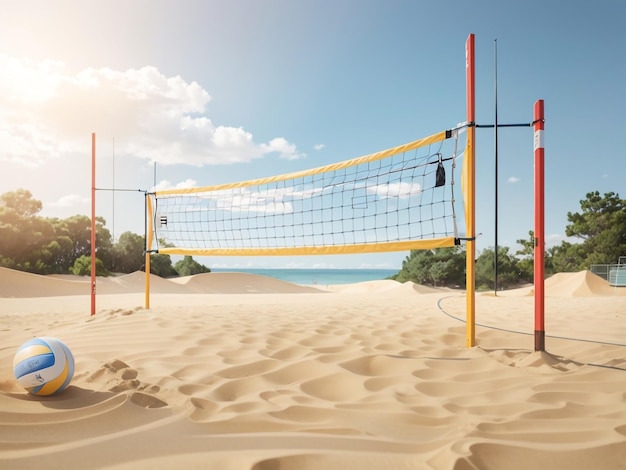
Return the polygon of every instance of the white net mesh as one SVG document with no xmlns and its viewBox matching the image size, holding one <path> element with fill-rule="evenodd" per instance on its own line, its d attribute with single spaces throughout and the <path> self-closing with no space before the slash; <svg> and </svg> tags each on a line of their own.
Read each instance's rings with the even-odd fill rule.
<svg viewBox="0 0 626 470">
<path fill-rule="evenodd" d="M 236 255 L 351 253 L 385 251 L 397 251 L 430 246 L 451 246 L 459 236 L 455 194 L 455 169 L 464 148 L 459 141 L 464 129 L 447 131 L 386 151 L 307 171 L 251 181 L 201 188 L 162 191 L 152 194 L 153 202 L 152 224 L 154 240 L 161 240 L 160 253 Z"/>
</svg>

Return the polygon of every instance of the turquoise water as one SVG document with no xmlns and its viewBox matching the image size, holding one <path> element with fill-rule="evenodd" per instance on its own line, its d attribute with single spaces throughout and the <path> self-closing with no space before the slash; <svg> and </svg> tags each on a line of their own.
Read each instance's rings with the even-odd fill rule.
<svg viewBox="0 0 626 470">
<path fill-rule="evenodd" d="M 345 284 L 376 280 L 382 280 L 398 273 L 400 270 L 392 269 L 266 269 L 212 268 L 211 271 L 216 273 L 223 272 L 239 272 L 266 276 L 297 284 L 314 285 L 312 284 L 325 285 Z"/>
</svg>

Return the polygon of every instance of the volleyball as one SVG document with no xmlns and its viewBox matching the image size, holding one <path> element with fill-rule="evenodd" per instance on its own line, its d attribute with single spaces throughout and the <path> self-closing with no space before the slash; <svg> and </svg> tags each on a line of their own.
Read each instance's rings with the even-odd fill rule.
<svg viewBox="0 0 626 470">
<path fill-rule="evenodd" d="M 37 337 L 26 342 L 20 346 L 14 357 L 13 368 L 15 377 L 20 385 L 33 395 L 42 396 L 52 395 L 61 392 L 69 385 L 74 373 L 74 358 L 69 348 L 60 339 L 52 337 Z"/>
</svg>

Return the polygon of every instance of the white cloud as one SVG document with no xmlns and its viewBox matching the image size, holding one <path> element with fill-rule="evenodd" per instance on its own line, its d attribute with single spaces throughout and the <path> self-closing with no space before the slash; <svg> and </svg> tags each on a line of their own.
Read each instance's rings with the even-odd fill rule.
<svg viewBox="0 0 626 470">
<path fill-rule="evenodd" d="M 46 207 L 61 208 L 74 207 L 78 205 L 84 205 L 89 203 L 91 199 L 83 197 L 77 194 L 71 194 L 60 197 L 57 201 L 45 203 Z"/>
<path fill-rule="evenodd" d="M 421 192 L 421 185 L 417 183 L 400 182 L 402 183 L 395 183 L 379 185 L 367 187 L 368 192 L 373 193 L 383 198 L 397 197 L 401 198 L 405 198 L 417 193 Z"/>
<path fill-rule="evenodd" d="M 186 210 L 189 212 L 204 211 L 209 207 L 224 211 L 241 212 L 252 212 L 276 214 L 294 213 L 293 204 L 285 199 L 294 195 L 293 188 L 274 188 L 258 191 L 251 191 L 246 188 L 232 188 L 196 193 L 192 194 L 198 199 L 191 199 Z M 198 187 L 196 181 L 189 179 L 175 185 L 165 180 L 158 183 L 154 190 L 159 191 L 174 189 L 184 189 Z"/>
<path fill-rule="evenodd" d="M 325 144 L 316 144 L 315 146 L 314 144 L 314 149 L 318 151 L 323 149 L 324 147 L 325 149 Z"/>
<path fill-rule="evenodd" d="M 509 177 L 507 181 L 512 184 L 516 183 L 521 180 L 518 177 L 512 176 L 510 177 Z"/>
<path fill-rule="evenodd" d="M 185 189 L 197 187 L 198 185 L 196 181 L 192 179 L 187 179 L 175 184 L 173 184 L 167 180 L 163 180 L 158 183 L 152 189 L 152 191 L 162 191 L 172 189 Z"/>
<path fill-rule="evenodd" d="M 0 54 L 0 136 L 1 160 L 10 161 L 33 167 L 69 152 L 85 152 L 92 132 L 108 137 L 115 136 L 118 152 L 165 164 L 183 163 L 197 166 L 245 162 L 276 153 L 280 158 L 293 159 L 304 156 L 294 145 L 282 137 L 275 138 L 266 143 L 256 143 L 252 134 L 242 128 L 216 125 L 204 114 L 211 97 L 198 83 L 186 81 L 179 76 L 167 77 L 154 67 L 150 66 L 122 71 L 88 68 L 72 75 L 60 62 L 47 61 L 36 63 Z"/>
<path fill-rule="evenodd" d="M 85 214 L 88 213 L 91 201 L 90 196 L 86 196 L 73 193 L 73 194 L 64 195 L 55 200 L 51 200 L 43 201 L 43 206 L 41 215 L 45 217 L 57 217 L 62 219 L 81 213 Z"/>
<path fill-rule="evenodd" d="M 265 191 L 259 191 L 251 192 L 244 188 L 237 188 L 230 190 L 216 191 L 214 195 L 210 193 L 206 199 L 211 199 L 215 200 L 217 209 L 236 212 L 255 212 L 276 214 L 293 212 L 293 207 L 291 203 L 284 201 L 284 197 L 290 193 L 291 189 L 272 189 Z"/>
<path fill-rule="evenodd" d="M 267 153 L 271 153 L 275 152 L 279 154 L 279 157 L 285 159 L 289 160 L 293 160 L 305 157 L 306 155 L 302 153 L 298 152 L 295 145 L 290 143 L 282 137 L 278 137 L 280 138 L 275 138 L 270 141 L 269 144 L 262 144 L 261 146 Z"/>
</svg>

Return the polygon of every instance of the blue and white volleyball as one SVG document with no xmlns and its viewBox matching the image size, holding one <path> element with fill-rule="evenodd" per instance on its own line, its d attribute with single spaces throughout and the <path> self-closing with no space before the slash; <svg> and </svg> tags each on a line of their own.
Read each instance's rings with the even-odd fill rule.
<svg viewBox="0 0 626 470">
<path fill-rule="evenodd" d="M 15 377 L 20 385 L 33 395 L 42 396 L 52 395 L 61 392 L 69 385 L 74 373 L 74 358 L 68 346 L 56 337 L 37 337 L 22 344 L 14 356 L 13 367 Z"/>
</svg>

